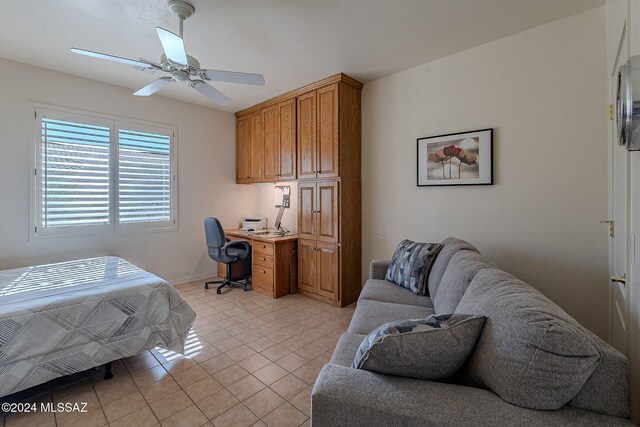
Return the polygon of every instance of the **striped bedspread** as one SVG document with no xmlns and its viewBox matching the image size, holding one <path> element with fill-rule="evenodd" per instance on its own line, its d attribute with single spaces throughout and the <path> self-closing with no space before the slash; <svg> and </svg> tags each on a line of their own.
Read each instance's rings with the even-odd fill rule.
<svg viewBox="0 0 640 427">
<path fill-rule="evenodd" d="M 187 335 L 196 317 L 195 313 L 172 286 L 162 279 L 117 257 L 95 258 L 0 271 L 0 397 L 40 384 L 61 376 L 82 371 L 158 346 L 182 353 Z"/>
</svg>

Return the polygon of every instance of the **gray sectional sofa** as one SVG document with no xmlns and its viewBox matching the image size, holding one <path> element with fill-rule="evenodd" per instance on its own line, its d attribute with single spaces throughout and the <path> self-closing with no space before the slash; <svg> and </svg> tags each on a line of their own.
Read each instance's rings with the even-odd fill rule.
<svg viewBox="0 0 640 427">
<path fill-rule="evenodd" d="M 313 388 L 311 421 L 313 426 L 474 426 L 526 425 L 543 426 L 631 425 L 629 411 L 628 363 L 623 355 L 580 325 L 556 305 L 533 288 L 492 265 L 470 244 L 458 239 L 450 238 L 445 240 L 428 276 L 429 296 L 419 296 L 384 279 L 389 261 L 371 262 L 370 277 L 362 291 L 348 331 L 341 336 L 329 363 L 323 367 Z M 382 374 L 351 368 L 355 353 L 366 334 L 386 322 L 403 319 L 424 318 L 432 314 L 454 313 L 486 315 L 485 324 L 472 352 L 465 364 L 455 376 L 442 383 Z"/>
</svg>

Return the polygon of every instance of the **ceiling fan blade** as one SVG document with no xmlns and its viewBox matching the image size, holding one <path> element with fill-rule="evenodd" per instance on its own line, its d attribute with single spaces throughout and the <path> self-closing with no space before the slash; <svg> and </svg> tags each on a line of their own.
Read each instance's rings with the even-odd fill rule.
<svg viewBox="0 0 640 427">
<path fill-rule="evenodd" d="M 201 80 L 195 80 L 191 82 L 190 86 L 211 100 L 215 103 L 221 106 L 225 106 L 233 102 L 232 100 L 222 93 L 205 82 Z"/>
<path fill-rule="evenodd" d="M 246 84 L 251 85 L 264 86 L 265 80 L 262 75 L 249 73 L 204 69 L 206 70 L 200 70 L 203 72 L 207 79 L 214 81 L 233 83 Z"/>
<path fill-rule="evenodd" d="M 159 27 L 155 27 L 164 51 L 167 58 L 172 61 L 183 65 L 187 65 L 187 57 L 183 41 L 181 37 L 169 31 Z"/>
<path fill-rule="evenodd" d="M 115 56 L 96 52 L 75 48 L 70 48 L 71 52 L 91 57 L 113 61 L 123 63 L 129 65 L 140 67 L 149 68 L 153 66 L 144 62 Z"/>
<path fill-rule="evenodd" d="M 162 89 L 171 83 L 173 79 L 170 77 L 164 77 L 156 80 L 150 83 L 144 87 L 135 92 L 134 95 L 139 96 L 149 96 Z"/>
</svg>

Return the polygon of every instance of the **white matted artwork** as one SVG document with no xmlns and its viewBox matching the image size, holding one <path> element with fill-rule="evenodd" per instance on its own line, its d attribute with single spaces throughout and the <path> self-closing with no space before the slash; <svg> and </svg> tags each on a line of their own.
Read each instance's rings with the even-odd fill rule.
<svg viewBox="0 0 640 427">
<path fill-rule="evenodd" d="M 476 185 L 493 185 L 493 154 L 492 150 L 493 128 L 486 129 L 467 132 L 450 134 L 421 138 L 417 139 L 417 186 Z"/>
</svg>

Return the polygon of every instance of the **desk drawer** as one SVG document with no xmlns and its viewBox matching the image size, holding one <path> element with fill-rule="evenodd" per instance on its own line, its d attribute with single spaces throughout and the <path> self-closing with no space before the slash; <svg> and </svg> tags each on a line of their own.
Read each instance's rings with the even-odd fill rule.
<svg viewBox="0 0 640 427">
<path fill-rule="evenodd" d="M 252 256 L 254 264 L 258 266 L 270 268 L 274 268 L 274 256 L 272 255 L 268 255 L 261 253 L 254 253 Z"/>
<path fill-rule="evenodd" d="M 254 252 L 267 255 L 273 255 L 274 253 L 274 245 L 271 243 L 267 243 L 259 241 L 254 240 L 252 246 Z"/>
<path fill-rule="evenodd" d="M 274 288 L 273 286 L 274 282 L 274 278 L 273 269 L 256 265 L 253 269 L 252 282 L 253 286 L 273 292 Z"/>
</svg>

